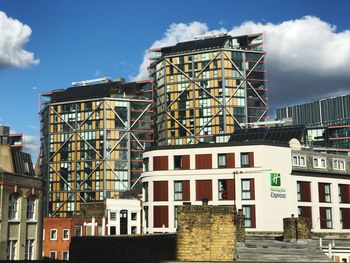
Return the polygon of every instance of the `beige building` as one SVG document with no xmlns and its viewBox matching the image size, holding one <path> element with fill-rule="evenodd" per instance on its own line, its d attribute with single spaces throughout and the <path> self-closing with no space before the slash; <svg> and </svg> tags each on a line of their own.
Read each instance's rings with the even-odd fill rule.
<svg viewBox="0 0 350 263">
<path fill-rule="evenodd" d="M 42 230 L 42 215 L 43 181 L 34 175 L 30 155 L 25 153 L 12 151 L 9 144 L 0 145 L 0 260 L 36 260 L 41 258 Z"/>
</svg>

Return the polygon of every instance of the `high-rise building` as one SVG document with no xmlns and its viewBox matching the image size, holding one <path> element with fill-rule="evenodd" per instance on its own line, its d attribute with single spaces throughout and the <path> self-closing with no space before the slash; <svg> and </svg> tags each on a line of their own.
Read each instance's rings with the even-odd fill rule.
<svg viewBox="0 0 350 263">
<path fill-rule="evenodd" d="M 350 152 L 350 95 L 343 95 L 345 96 L 334 97 L 297 105 L 293 105 L 275 110 L 277 114 L 277 119 L 281 120 L 287 118 L 291 118 L 294 125 L 305 125 L 307 128 L 307 135 L 309 143 L 314 147 L 319 147 L 329 152 L 341 152 L 345 153 Z"/>
<path fill-rule="evenodd" d="M 264 62 L 265 56 L 263 49 L 263 34 L 246 35 L 235 37 L 225 34 L 213 36 L 203 36 L 191 41 L 179 43 L 173 46 L 152 49 L 149 53 L 150 59 L 150 76 L 154 82 L 156 110 L 157 145 L 170 145 L 193 144 L 210 141 L 213 135 L 225 133 L 231 134 L 236 128 L 241 128 L 243 123 L 248 123 L 266 120 L 268 104 Z"/>
<path fill-rule="evenodd" d="M 58 90 L 42 94 L 41 114 L 41 172 L 46 181 L 46 213 L 50 216 L 71 216 L 79 214 L 81 203 L 94 202 L 110 197 L 114 197 L 136 185 L 142 171 L 142 154 L 145 148 L 153 142 L 152 99 L 153 95 L 152 84 L 148 81 L 126 83 L 121 79 L 111 81 L 107 79 L 96 83 L 89 81 L 78 83 L 74 83 L 73 87 L 63 90 Z"/>
</svg>

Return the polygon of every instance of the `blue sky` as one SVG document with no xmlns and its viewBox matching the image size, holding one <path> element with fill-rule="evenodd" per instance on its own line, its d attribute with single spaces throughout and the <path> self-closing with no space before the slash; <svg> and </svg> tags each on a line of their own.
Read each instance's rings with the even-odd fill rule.
<svg viewBox="0 0 350 263">
<path fill-rule="evenodd" d="M 24 50 L 34 54 L 26 65 L 16 65 L 9 63 L 2 63 L 4 52 L 1 42 L 16 31 L 0 27 L 0 78 L 1 82 L 0 111 L 0 124 L 8 125 L 16 132 L 26 133 L 28 149 L 34 156 L 39 142 L 39 129 L 38 102 L 40 93 L 59 88 L 68 88 L 72 81 L 79 81 L 104 76 L 114 77 L 121 76 L 129 79 L 139 74 L 139 68 L 144 58 L 144 52 L 157 40 L 161 43 L 172 43 L 183 40 L 182 33 L 172 38 L 181 24 L 184 31 L 195 33 L 205 33 L 221 29 L 232 33 L 266 29 L 270 46 L 267 51 L 271 50 L 271 58 L 267 60 L 269 72 L 271 109 L 280 106 L 348 92 L 350 88 L 348 75 L 350 67 L 344 69 L 343 59 L 350 57 L 350 28 L 350 19 L 348 13 L 350 9 L 350 1 L 318 1 L 314 0 L 274 1 L 225 1 L 221 0 L 211 1 L 184 0 L 172 1 L 115 1 L 99 0 L 81 1 L 63 0 L 59 1 L 41 0 L 0 0 L 0 11 L 4 12 L 8 18 L 16 19 L 30 28 L 32 33 L 23 38 L 29 42 L 20 44 Z M 282 48 L 298 50 L 289 59 L 291 63 L 282 62 L 284 53 L 278 52 L 280 39 Z M 293 32 L 290 40 L 284 40 L 287 32 Z M 286 93 L 280 91 L 289 91 L 295 89 L 286 101 Z M 337 53 L 338 57 L 331 60 L 332 52 Z M 323 47 L 323 54 L 314 51 Z M 319 68 L 320 72 L 315 72 L 312 67 Z M 250 20 L 250 25 L 242 24 Z M 329 52 L 328 56 L 323 55 Z"/>
</svg>

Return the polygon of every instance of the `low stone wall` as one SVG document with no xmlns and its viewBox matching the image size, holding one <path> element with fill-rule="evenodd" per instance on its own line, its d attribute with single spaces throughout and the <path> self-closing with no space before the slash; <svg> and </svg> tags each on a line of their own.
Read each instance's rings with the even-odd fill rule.
<svg viewBox="0 0 350 263">
<path fill-rule="evenodd" d="M 183 206 L 178 208 L 177 229 L 177 260 L 182 261 L 233 261 L 236 244 L 236 226 L 234 223 L 235 210 L 233 206 L 210 206 L 204 205 L 202 206 Z"/>
<path fill-rule="evenodd" d="M 176 234 L 149 234 L 147 235 L 112 236 L 104 236 L 72 237 L 70 248 L 70 260 L 82 262 L 116 262 L 120 263 L 139 262 L 154 263 L 173 260 L 176 260 Z"/>
</svg>

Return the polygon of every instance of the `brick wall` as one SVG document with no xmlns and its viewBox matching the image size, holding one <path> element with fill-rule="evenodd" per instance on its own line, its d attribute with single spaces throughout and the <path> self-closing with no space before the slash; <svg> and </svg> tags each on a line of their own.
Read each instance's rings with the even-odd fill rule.
<svg viewBox="0 0 350 263">
<path fill-rule="evenodd" d="M 236 244 L 236 226 L 234 223 L 235 210 L 233 206 L 208 206 L 185 206 L 179 207 L 178 213 L 177 240 L 177 260 L 182 261 L 233 261 L 233 256 Z"/>
<path fill-rule="evenodd" d="M 283 227 L 284 231 L 283 235 L 284 241 L 291 241 L 304 240 L 311 239 L 311 232 L 309 218 L 299 217 L 300 218 L 291 217 L 289 218 L 284 218 L 283 221 Z"/>
</svg>

